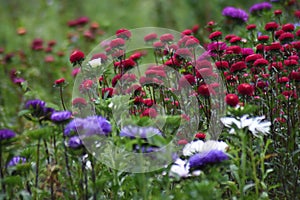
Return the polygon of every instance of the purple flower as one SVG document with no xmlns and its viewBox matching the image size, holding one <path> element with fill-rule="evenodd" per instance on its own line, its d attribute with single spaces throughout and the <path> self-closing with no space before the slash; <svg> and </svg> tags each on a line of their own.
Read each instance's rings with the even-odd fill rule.
<svg viewBox="0 0 300 200">
<path fill-rule="evenodd" d="M 26 163 L 26 158 L 18 156 L 16 156 L 12 158 L 7 165 L 8 167 L 12 167 L 17 165 L 18 164 L 22 164 Z"/>
<path fill-rule="evenodd" d="M 159 147 L 151 146 L 143 146 L 141 147 L 137 145 L 134 147 L 134 150 L 135 152 L 148 153 L 159 151 L 160 149 Z"/>
<path fill-rule="evenodd" d="M 112 128 L 110 122 L 104 118 L 100 116 L 91 116 L 83 119 L 81 118 L 76 118 L 71 121 L 71 122 L 67 124 L 64 130 L 64 135 L 66 136 L 70 136 L 71 132 L 77 132 L 82 135 L 89 136 L 97 134 L 99 135 L 103 135 L 107 136 L 112 130 Z"/>
<path fill-rule="evenodd" d="M 241 20 L 241 21 L 245 22 L 247 21 L 249 16 L 248 15 L 244 10 L 238 8 L 232 7 L 225 7 L 222 12 L 222 15 L 228 17 L 235 19 Z"/>
<path fill-rule="evenodd" d="M 71 132 L 75 132 L 79 131 L 78 132 L 82 130 L 83 127 L 85 122 L 84 119 L 78 118 L 76 118 L 71 121 L 65 126 L 64 133 L 65 136 L 70 136 L 71 134 Z"/>
<path fill-rule="evenodd" d="M 263 10 L 270 10 L 272 8 L 272 4 L 268 2 L 261 2 L 263 3 L 258 3 L 253 5 L 253 6 L 250 7 L 249 12 L 252 13 L 259 12 Z"/>
<path fill-rule="evenodd" d="M 142 127 L 129 125 L 129 126 L 124 126 L 120 132 L 120 136 L 123 137 L 128 137 L 132 139 L 137 138 L 141 138 L 146 139 L 155 135 L 162 135 L 162 134 L 159 129 L 152 127 Z"/>
<path fill-rule="evenodd" d="M 81 147 L 83 144 L 81 140 L 78 136 L 74 136 L 70 138 L 68 142 L 68 147 L 76 149 L 77 148 Z"/>
<path fill-rule="evenodd" d="M 254 54 L 254 50 L 251 48 L 242 48 L 242 55 L 245 56 L 251 55 Z"/>
<path fill-rule="evenodd" d="M 209 43 L 207 46 L 207 49 L 210 55 L 213 56 L 217 56 L 217 54 L 215 53 L 226 50 L 227 46 L 225 42 L 211 42 L 213 43 Z"/>
<path fill-rule="evenodd" d="M 228 158 L 227 154 L 223 151 L 217 150 L 212 150 L 208 152 L 198 153 L 190 157 L 189 162 L 191 168 L 195 168 L 202 167 L 208 164 L 212 164 L 221 162 L 222 161 L 227 160 Z"/>
<path fill-rule="evenodd" d="M 70 119 L 72 115 L 73 114 L 69 111 L 55 111 L 57 112 L 53 112 L 51 116 L 51 120 L 56 123 L 59 123 L 64 122 Z"/>
<path fill-rule="evenodd" d="M 85 124 L 84 122 L 83 132 L 88 136 L 95 135 L 93 134 L 105 135 L 107 136 L 112 130 L 112 128 L 110 122 L 104 118 L 100 116 L 91 116 L 86 118 L 85 119 Z"/>
<path fill-rule="evenodd" d="M 33 117 L 37 117 L 37 118 L 41 117 L 45 115 L 45 107 L 46 103 L 45 102 L 38 99 L 33 99 L 35 100 L 28 100 L 25 104 L 25 108 L 31 110 L 31 114 Z"/>
<path fill-rule="evenodd" d="M 13 130 L 6 129 L 2 129 L 1 131 L 0 129 L 0 141 L 7 139 L 8 139 L 12 138 L 16 136 L 15 132 L 11 131 Z"/>
</svg>

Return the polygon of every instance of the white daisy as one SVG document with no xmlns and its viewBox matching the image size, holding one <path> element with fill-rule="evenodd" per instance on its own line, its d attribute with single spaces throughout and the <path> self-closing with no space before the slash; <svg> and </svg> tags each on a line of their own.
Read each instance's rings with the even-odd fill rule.
<svg viewBox="0 0 300 200">
<path fill-rule="evenodd" d="M 97 68 L 95 67 L 101 66 L 102 62 L 101 64 L 101 58 L 96 58 L 98 59 L 94 59 L 88 62 L 88 64 L 93 68 Z"/>
<path fill-rule="evenodd" d="M 170 169 L 169 176 L 173 176 L 186 177 L 190 176 L 189 171 L 189 165 L 187 161 L 185 160 L 181 160 L 183 159 L 178 158 L 175 162 L 171 167 Z"/>
<path fill-rule="evenodd" d="M 185 156 L 189 156 L 194 155 L 194 154 L 202 151 L 203 146 L 204 142 L 201 140 L 196 140 L 198 141 L 193 141 L 185 145 L 185 147 L 183 149 L 183 155 Z"/>
</svg>

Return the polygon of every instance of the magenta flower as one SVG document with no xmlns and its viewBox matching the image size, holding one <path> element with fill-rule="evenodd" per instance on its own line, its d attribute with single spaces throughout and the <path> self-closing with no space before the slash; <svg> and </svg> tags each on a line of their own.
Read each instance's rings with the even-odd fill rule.
<svg viewBox="0 0 300 200">
<path fill-rule="evenodd" d="M 272 4 L 268 2 L 262 2 L 260 3 L 254 4 L 254 5 L 250 7 L 249 11 L 251 14 L 265 10 L 270 10 L 272 8 Z"/>
<path fill-rule="evenodd" d="M 225 7 L 222 12 L 222 15 L 227 17 L 239 20 L 245 22 L 247 21 L 249 16 L 248 15 L 244 10 L 238 8 L 232 7 L 228 6 L 230 7 Z"/>
</svg>

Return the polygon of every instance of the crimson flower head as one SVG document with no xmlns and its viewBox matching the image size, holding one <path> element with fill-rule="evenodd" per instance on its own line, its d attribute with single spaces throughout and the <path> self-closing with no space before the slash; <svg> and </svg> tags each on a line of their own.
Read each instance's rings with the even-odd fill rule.
<svg viewBox="0 0 300 200">
<path fill-rule="evenodd" d="M 125 40 L 122 38 L 115 38 L 117 39 L 113 39 L 110 43 L 110 47 L 113 49 L 114 48 L 119 48 L 125 45 Z"/>
<path fill-rule="evenodd" d="M 274 13 L 275 16 L 280 16 L 282 14 L 282 10 L 275 10 Z"/>
<path fill-rule="evenodd" d="M 161 42 L 166 43 L 172 42 L 174 40 L 174 36 L 172 34 L 166 33 L 167 34 L 163 34 L 160 38 Z"/>
<path fill-rule="evenodd" d="M 286 24 L 285 23 L 282 27 L 282 30 L 286 32 L 291 32 L 295 30 L 295 26 L 293 24 L 289 23 Z"/>
<path fill-rule="evenodd" d="M 221 38 L 222 34 L 222 32 L 220 31 L 216 31 L 214 32 L 209 35 L 209 39 L 213 40 L 211 41 L 215 40 L 219 40 Z"/>
<path fill-rule="evenodd" d="M 206 134 L 204 133 L 200 132 L 195 134 L 195 138 L 202 140 L 204 140 L 206 138 Z"/>
<path fill-rule="evenodd" d="M 225 101 L 229 106 L 234 107 L 239 103 L 239 97 L 235 94 L 227 94 L 225 98 Z"/>
<path fill-rule="evenodd" d="M 239 85 L 237 89 L 239 94 L 247 96 L 252 96 L 254 91 L 254 90 L 253 86 L 247 83 L 243 83 Z"/>
<path fill-rule="evenodd" d="M 126 40 L 128 40 L 131 36 L 131 32 L 129 30 L 125 29 L 120 29 L 116 31 L 116 35 L 118 38 L 122 38 Z"/>
<path fill-rule="evenodd" d="M 61 78 L 56 80 L 55 80 L 54 84 L 56 85 L 54 86 L 60 86 L 64 84 L 65 82 L 65 78 Z"/>
<path fill-rule="evenodd" d="M 158 39 L 156 38 L 158 37 L 156 33 L 151 33 L 149 34 L 144 37 L 144 41 L 147 42 L 153 42 Z"/>
<path fill-rule="evenodd" d="M 248 30 L 251 30 L 256 29 L 256 25 L 254 24 L 250 24 L 246 26 L 247 31 Z"/>
<path fill-rule="evenodd" d="M 77 64 L 81 65 L 81 64 L 85 57 L 84 53 L 78 50 L 75 50 L 70 56 L 70 61 L 73 65 L 74 66 Z"/>
<path fill-rule="evenodd" d="M 265 30 L 268 31 L 274 31 L 280 26 L 275 22 L 270 22 L 265 25 Z"/>
<path fill-rule="evenodd" d="M 141 115 L 142 116 L 147 116 L 151 118 L 155 118 L 158 114 L 156 110 L 153 108 L 149 108 L 145 109 Z"/>
</svg>

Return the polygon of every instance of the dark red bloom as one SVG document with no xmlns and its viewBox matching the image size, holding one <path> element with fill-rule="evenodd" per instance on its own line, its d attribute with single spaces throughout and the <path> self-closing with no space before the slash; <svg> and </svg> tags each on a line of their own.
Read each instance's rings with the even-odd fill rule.
<svg viewBox="0 0 300 200">
<path fill-rule="evenodd" d="M 265 30 L 268 31 L 276 31 L 274 30 L 278 29 L 279 25 L 275 22 L 270 22 L 265 25 Z"/>
<path fill-rule="evenodd" d="M 134 60 L 134 61 L 138 60 L 147 53 L 144 52 L 137 52 L 133 53 L 130 57 L 130 59 Z"/>
<path fill-rule="evenodd" d="M 193 26 L 192 29 L 193 34 L 197 34 L 200 27 L 197 23 L 196 25 Z"/>
<path fill-rule="evenodd" d="M 174 36 L 172 34 L 166 33 L 167 34 L 163 34 L 160 38 L 161 42 L 166 43 L 172 42 L 174 40 Z"/>
<path fill-rule="evenodd" d="M 298 81 L 296 82 L 300 81 L 300 72 L 298 71 L 292 71 L 290 74 L 290 79 L 293 80 Z"/>
<path fill-rule="evenodd" d="M 125 40 L 122 38 L 115 38 L 117 39 L 113 39 L 110 43 L 110 47 L 113 49 L 114 48 L 119 48 L 125 45 Z"/>
<path fill-rule="evenodd" d="M 39 38 L 37 38 L 33 40 L 31 46 L 32 50 L 39 51 L 39 50 L 43 50 L 43 40 Z"/>
<path fill-rule="evenodd" d="M 260 35 L 262 36 L 258 36 L 257 40 L 258 38 L 258 41 L 267 42 L 269 40 L 269 36 L 267 35 Z"/>
<path fill-rule="evenodd" d="M 247 68 L 247 67 L 244 61 L 239 61 L 231 65 L 230 70 L 231 73 L 238 72 L 242 71 L 242 70 Z"/>
<path fill-rule="evenodd" d="M 254 90 L 253 86 L 247 83 L 244 83 L 240 84 L 237 88 L 239 94 L 248 96 L 252 96 L 254 91 Z"/>
<path fill-rule="evenodd" d="M 91 60 L 100 58 L 101 60 L 101 62 L 106 62 L 108 59 L 107 55 L 103 53 L 96 53 L 98 54 L 94 54 L 91 59 Z"/>
<path fill-rule="evenodd" d="M 296 36 L 299 37 L 300 37 L 300 28 L 298 31 L 297 29 Z"/>
<path fill-rule="evenodd" d="M 298 61 L 293 59 L 288 59 L 290 60 L 284 60 L 284 64 L 287 66 L 296 66 L 298 63 Z"/>
<path fill-rule="evenodd" d="M 153 41 L 157 40 L 158 37 L 156 33 L 151 33 L 149 34 L 144 37 L 144 41 L 147 42 L 155 42 Z"/>
<path fill-rule="evenodd" d="M 154 118 L 158 115 L 157 111 L 153 108 L 149 108 L 145 109 L 141 115 L 142 116 L 147 116 L 153 118 Z"/>
<path fill-rule="evenodd" d="M 217 40 L 221 39 L 222 33 L 221 31 L 216 31 L 214 32 L 209 35 L 209 40 L 210 38 L 213 42 L 213 40 Z"/>
<path fill-rule="evenodd" d="M 232 53 L 236 54 L 240 54 L 242 52 L 242 48 L 239 46 L 229 46 L 228 48 L 227 46 L 226 53 L 227 54 L 232 54 Z"/>
<path fill-rule="evenodd" d="M 89 18 L 85 16 L 81 16 L 83 17 L 79 17 L 76 21 L 77 21 L 77 25 L 82 25 L 82 26 L 88 23 L 89 22 Z"/>
<path fill-rule="evenodd" d="M 240 42 L 242 38 L 238 36 L 234 36 L 236 37 L 233 37 L 228 41 L 233 44 L 234 43 Z"/>
<path fill-rule="evenodd" d="M 164 44 L 160 41 L 155 42 L 153 43 L 153 47 L 157 49 L 163 49 L 164 48 Z"/>
<path fill-rule="evenodd" d="M 282 10 L 275 10 L 274 13 L 275 16 L 278 16 L 282 14 Z"/>
<path fill-rule="evenodd" d="M 258 59 L 262 58 L 262 55 L 260 54 L 253 54 L 248 56 L 247 56 L 245 60 L 247 63 L 253 62 Z"/>
<path fill-rule="evenodd" d="M 204 133 L 198 132 L 200 133 L 197 133 L 195 134 L 195 138 L 203 140 L 206 138 L 206 134 Z"/>
<path fill-rule="evenodd" d="M 227 41 L 231 41 L 229 40 L 237 35 L 231 34 L 229 34 L 225 36 L 225 40 Z"/>
<path fill-rule="evenodd" d="M 215 62 L 216 67 L 221 70 L 224 70 L 229 68 L 229 63 L 226 61 L 219 61 Z"/>
<path fill-rule="evenodd" d="M 178 140 L 177 144 L 180 145 L 185 145 L 189 142 L 185 139 L 180 139 L 182 140 Z"/>
<path fill-rule="evenodd" d="M 104 97 L 108 98 L 111 98 L 113 95 L 114 89 L 112 88 L 102 88 L 102 98 L 106 98 Z"/>
<path fill-rule="evenodd" d="M 295 17 L 300 19 L 300 10 L 296 10 L 294 13 L 294 15 Z"/>
<path fill-rule="evenodd" d="M 187 40 L 185 44 L 187 48 L 188 47 L 194 47 L 199 45 L 199 40 L 197 38 L 193 37 L 191 37 L 191 38 Z"/>
<path fill-rule="evenodd" d="M 294 35 L 293 34 L 289 32 L 284 32 L 286 33 L 282 33 L 279 38 L 280 41 L 283 42 L 289 42 L 293 40 L 294 39 Z"/>
<path fill-rule="evenodd" d="M 274 42 L 272 43 L 270 44 L 272 45 L 267 46 L 266 50 L 269 51 L 276 51 L 280 50 L 282 46 L 281 45 L 279 42 Z"/>
<path fill-rule="evenodd" d="M 81 63 L 84 59 L 85 57 L 84 53 L 78 50 L 75 50 L 70 56 L 70 62 L 74 65 L 78 63 L 81 64 Z"/>
<path fill-rule="evenodd" d="M 195 78 L 192 74 L 188 74 L 183 76 L 179 79 L 179 86 L 182 87 L 190 86 L 195 84 L 196 82 Z"/>
<path fill-rule="evenodd" d="M 191 59 L 192 55 L 192 54 L 189 49 L 185 48 L 180 48 L 176 50 L 175 54 L 175 58 L 180 59 L 178 60 L 183 59 Z"/>
<path fill-rule="evenodd" d="M 277 70 L 277 71 L 281 71 L 283 68 L 282 62 L 274 62 L 272 63 L 271 63 L 270 67 L 268 69 L 271 71 L 273 68 Z"/>
<path fill-rule="evenodd" d="M 284 34 L 284 31 L 282 30 L 277 30 L 279 31 L 275 31 L 275 38 L 278 39 L 283 32 Z"/>
<path fill-rule="evenodd" d="M 185 36 L 186 35 L 192 35 L 193 33 L 193 31 L 189 29 L 187 29 L 181 32 L 181 37 Z"/>
<path fill-rule="evenodd" d="M 78 97 L 78 98 L 73 99 L 72 104 L 74 106 L 80 106 L 78 107 L 83 106 L 87 105 L 87 103 L 85 99 L 83 98 Z"/>
<path fill-rule="evenodd" d="M 291 32 L 295 30 L 295 26 L 293 24 L 289 23 L 288 24 L 284 24 L 282 27 L 282 30 L 286 32 Z"/>
<path fill-rule="evenodd" d="M 239 102 L 239 97 L 235 94 L 227 94 L 225 98 L 225 102 L 230 106 L 235 107 Z"/>
<path fill-rule="evenodd" d="M 129 30 L 125 29 L 120 29 L 116 31 L 116 35 L 118 38 L 122 38 L 126 40 L 130 38 L 131 36 L 131 32 Z"/>
<path fill-rule="evenodd" d="M 251 30 L 256 29 L 256 25 L 254 24 L 250 24 L 246 26 L 247 31 L 248 30 Z"/>
<path fill-rule="evenodd" d="M 61 85 L 65 83 L 65 79 L 64 78 L 60 78 L 60 79 L 55 80 L 54 84 L 57 85 Z"/>
<path fill-rule="evenodd" d="M 199 86 L 198 89 L 198 94 L 199 94 L 205 97 L 209 97 L 210 95 L 210 89 L 208 85 L 207 84 L 203 84 Z"/>
<path fill-rule="evenodd" d="M 280 83 L 285 83 L 289 82 L 289 78 L 284 76 L 279 78 L 278 78 L 277 82 Z"/>
<path fill-rule="evenodd" d="M 92 80 L 88 79 L 86 80 L 85 80 L 81 83 L 79 87 L 80 91 L 90 89 L 93 87 L 94 83 Z"/>
<path fill-rule="evenodd" d="M 256 67 L 267 66 L 269 63 L 266 59 L 260 58 L 261 59 L 258 59 L 252 64 Z"/>
</svg>

